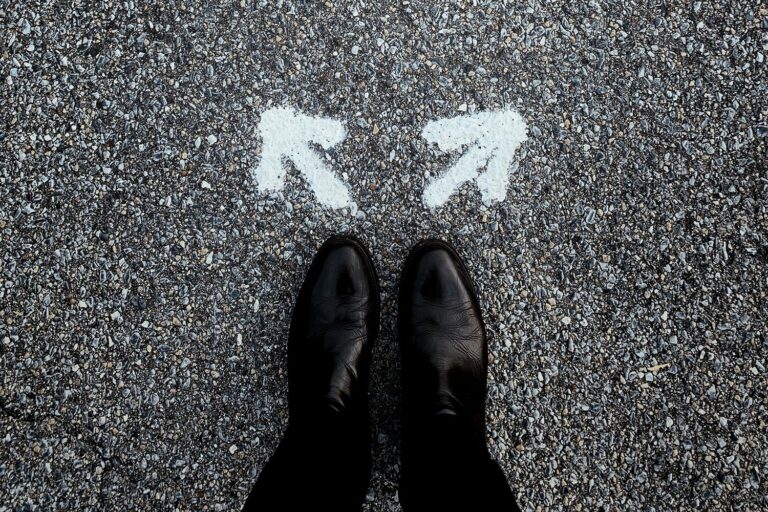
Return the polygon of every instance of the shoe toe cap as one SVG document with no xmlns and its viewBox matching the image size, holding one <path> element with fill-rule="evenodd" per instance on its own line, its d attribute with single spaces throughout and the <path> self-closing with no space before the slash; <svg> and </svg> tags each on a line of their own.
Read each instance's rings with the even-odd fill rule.
<svg viewBox="0 0 768 512">
<path fill-rule="evenodd" d="M 355 247 L 351 245 L 340 245 L 329 249 L 319 267 L 313 289 L 314 295 L 319 294 L 323 296 L 347 296 L 364 298 L 371 294 L 373 286 L 373 279 L 364 255 Z"/>
<path fill-rule="evenodd" d="M 461 269 L 460 264 L 449 251 L 441 247 L 434 247 L 422 253 L 415 264 L 412 283 L 414 295 L 427 300 L 438 302 L 449 300 L 469 300 L 471 296 L 469 289 L 469 284 Z"/>
</svg>

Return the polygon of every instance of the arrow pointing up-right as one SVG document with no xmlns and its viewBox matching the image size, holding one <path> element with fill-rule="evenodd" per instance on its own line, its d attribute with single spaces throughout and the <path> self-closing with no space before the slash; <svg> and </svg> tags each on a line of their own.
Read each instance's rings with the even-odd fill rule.
<svg viewBox="0 0 768 512">
<path fill-rule="evenodd" d="M 435 208 L 445 203 L 458 189 L 464 182 L 476 180 L 484 202 L 488 204 L 505 199 L 510 174 L 514 163 L 514 155 L 517 148 L 527 140 L 527 126 L 521 115 L 512 109 L 493 112 L 483 112 L 471 115 L 428 122 L 421 135 L 430 143 L 437 144 L 442 151 L 456 151 L 467 146 L 465 153 L 441 176 L 427 185 L 423 195 L 423 202 L 430 208 Z"/>
</svg>

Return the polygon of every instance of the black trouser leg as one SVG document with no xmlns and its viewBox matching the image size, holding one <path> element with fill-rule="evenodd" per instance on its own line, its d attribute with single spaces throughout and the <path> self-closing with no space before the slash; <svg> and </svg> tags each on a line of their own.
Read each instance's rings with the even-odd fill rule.
<svg viewBox="0 0 768 512">
<path fill-rule="evenodd" d="M 470 428 L 463 426 L 455 416 L 436 417 L 427 423 L 410 427 L 410 434 L 403 438 L 402 465 L 402 476 L 400 488 L 400 501 L 405 512 L 446 511 L 500 512 L 519 511 L 513 494 L 501 469 L 488 452 L 485 439 L 473 434 Z"/>
<path fill-rule="evenodd" d="M 295 426 L 290 424 L 279 447 L 263 469 L 246 502 L 243 511 L 254 512 L 329 510 L 344 512 L 359 512 L 367 490 L 370 473 L 370 448 L 367 438 L 367 431 L 342 418 L 329 416 L 324 418 L 315 418 L 311 424 Z"/>
</svg>

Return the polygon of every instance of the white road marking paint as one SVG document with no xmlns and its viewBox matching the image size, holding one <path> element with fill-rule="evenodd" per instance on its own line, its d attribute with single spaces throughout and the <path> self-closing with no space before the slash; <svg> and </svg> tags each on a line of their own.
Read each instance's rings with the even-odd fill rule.
<svg viewBox="0 0 768 512">
<path fill-rule="evenodd" d="M 512 109 L 493 112 L 483 112 L 471 115 L 433 121 L 427 124 L 421 135 L 431 144 L 436 144 L 444 152 L 457 151 L 468 145 L 468 150 L 444 174 L 427 185 L 423 195 L 425 205 L 433 209 L 443 204 L 467 181 L 476 180 L 484 202 L 489 204 L 495 201 L 503 201 L 506 195 L 510 174 L 516 167 L 514 156 L 516 149 L 527 140 L 527 124 L 519 113 Z M 484 173 L 479 172 L 485 167 Z"/>
<path fill-rule="evenodd" d="M 279 190 L 283 188 L 285 174 L 284 159 L 290 159 L 305 178 L 320 203 L 333 208 L 349 207 L 352 211 L 356 211 L 356 206 L 352 199 L 348 188 L 324 162 L 319 154 L 309 146 L 313 142 L 327 150 L 346 139 L 346 131 L 342 122 L 333 119 L 310 117 L 291 108 L 278 107 L 266 111 L 262 114 L 259 129 L 262 139 L 262 152 L 259 164 L 252 174 L 260 190 Z"/>
</svg>

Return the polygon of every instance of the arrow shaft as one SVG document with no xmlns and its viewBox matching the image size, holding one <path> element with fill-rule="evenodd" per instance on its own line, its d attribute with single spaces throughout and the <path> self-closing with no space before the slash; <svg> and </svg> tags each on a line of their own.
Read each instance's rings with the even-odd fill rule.
<svg viewBox="0 0 768 512">
<path fill-rule="evenodd" d="M 337 208 L 349 205 L 351 200 L 347 187 L 325 164 L 318 154 L 307 146 L 295 148 L 290 155 L 292 160 L 297 168 L 303 175 L 315 194 L 319 202 Z"/>
<path fill-rule="evenodd" d="M 480 190 L 484 203 L 489 204 L 493 201 L 501 201 L 505 199 L 510 175 L 512 171 L 513 160 L 512 156 L 509 152 L 497 151 L 495 155 L 488 161 L 485 172 L 480 175 L 477 180 L 479 190 Z"/>
<path fill-rule="evenodd" d="M 463 156 L 440 177 L 435 180 L 426 187 L 424 194 L 424 202 L 428 207 L 433 208 L 447 201 L 450 196 L 457 191 L 462 184 L 477 178 L 480 170 L 493 155 L 492 149 L 486 148 L 482 148 L 477 145 L 473 145 Z"/>
</svg>

